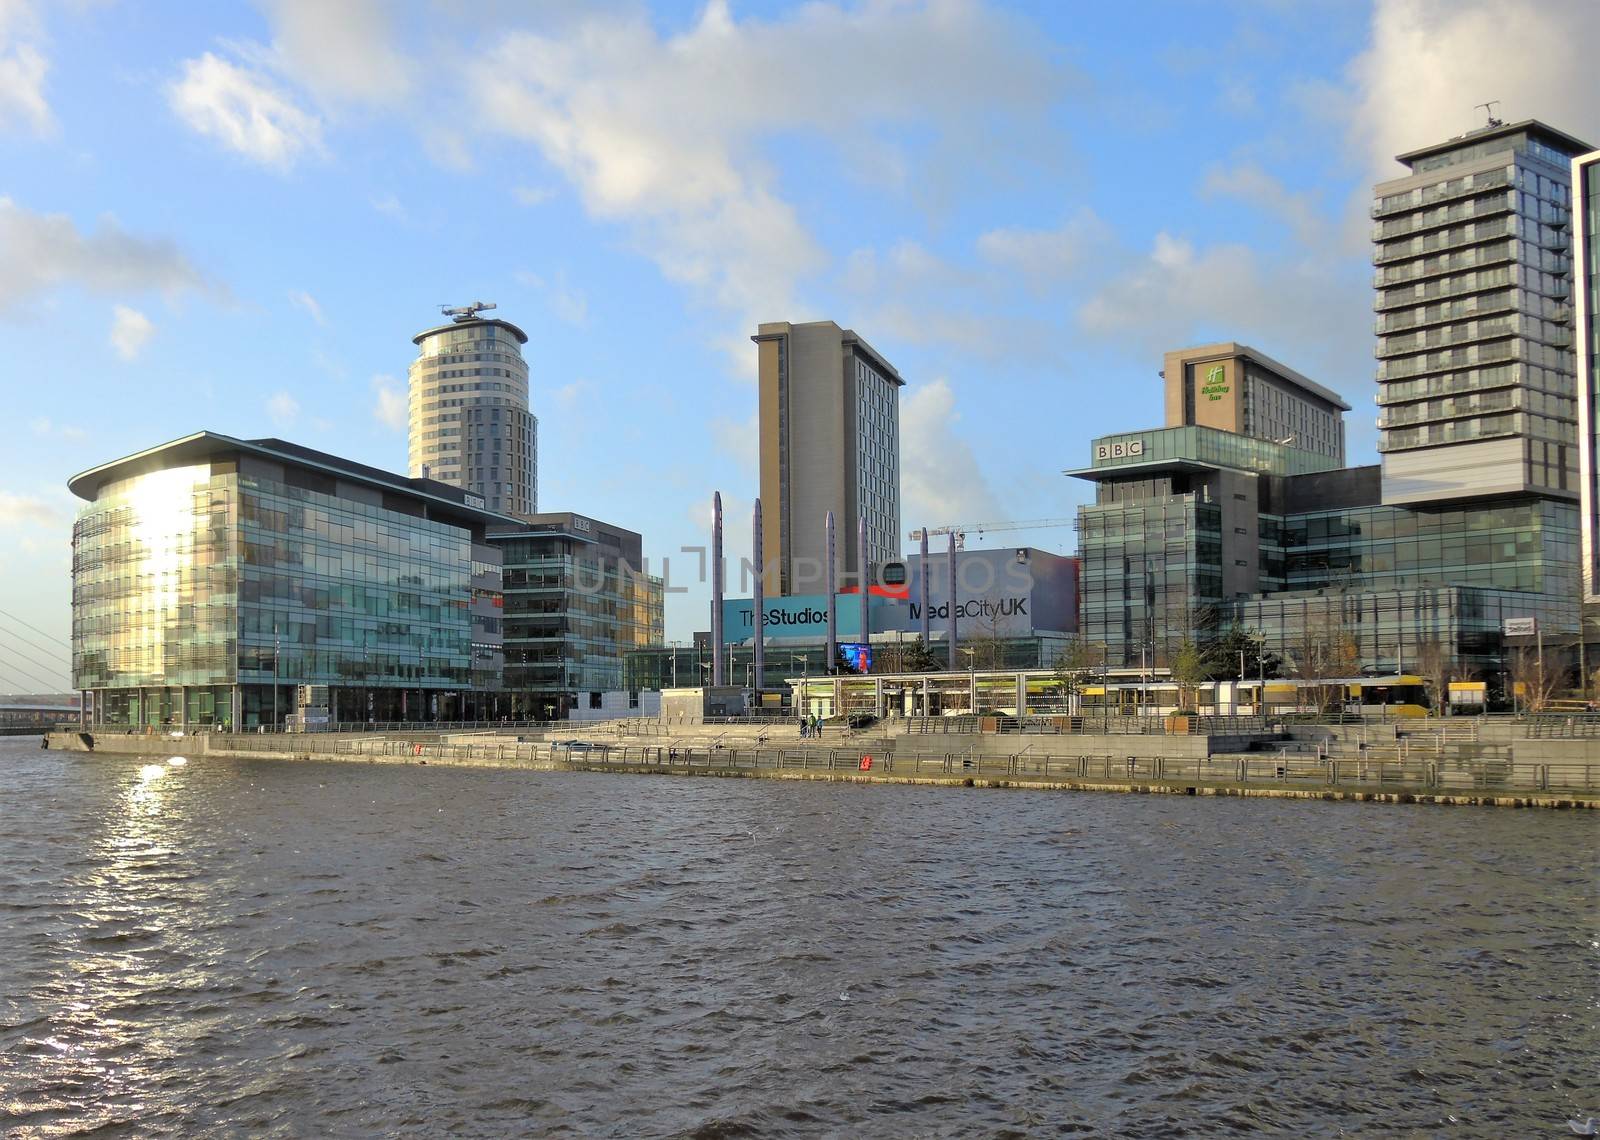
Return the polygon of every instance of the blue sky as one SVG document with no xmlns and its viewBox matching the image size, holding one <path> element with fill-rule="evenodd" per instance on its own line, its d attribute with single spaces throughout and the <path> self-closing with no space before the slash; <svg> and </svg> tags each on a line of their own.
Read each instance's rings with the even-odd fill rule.
<svg viewBox="0 0 1600 1140">
<path fill-rule="evenodd" d="M 62 678 L 51 657 L 13 636 L 53 645 L 69 633 L 70 473 L 199 429 L 288 439 L 404 471 L 404 385 L 413 334 L 436 319 L 436 305 L 485 298 L 525 330 L 541 444 L 541 508 L 578 510 L 642 531 L 653 564 L 673 555 L 676 584 L 691 568 L 680 547 L 702 543 L 712 489 L 723 490 L 739 550 L 756 481 L 753 326 L 760 320 L 831 318 L 861 333 L 901 369 L 904 524 L 1070 517 L 1087 490 L 1058 473 L 1084 462 L 1091 436 L 1158 424 L 1161 349 L 1225 338 L 1248 342 L 1345 394 L 1353 461 L 1374 460 L 1367 187 L 1398 172 L 1389 155 L 1476 126 L 1486 98 L 1508 119 L 1539 117 L 1581 136 L 1600 136 L 1600 81 L 1580 53 L 1600 40 L 1600 6 L 1587 0 L 1255 0 L 1098 5 L 985 3 L 395 4 L 301 0 L 215 5 L 0 1 L 0 376 L 9 457 L 0 480 L 0 691 Z M 705 589 L 670 597 L 669 638 L 705 626 Z M 1070 526 L 992 539 L 1071 552 Z"/>
</svg>

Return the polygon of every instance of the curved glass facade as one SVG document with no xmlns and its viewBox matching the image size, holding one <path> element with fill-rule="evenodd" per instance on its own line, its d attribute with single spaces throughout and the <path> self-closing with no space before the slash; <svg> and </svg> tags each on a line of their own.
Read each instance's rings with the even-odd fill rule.
<svg viewBox="0 0 1600 1140">
<path fill-rule="evenodd" d="M 467 518 L 432 518 L 422 501 L 316 472 L 219 450 L 205 461 L 146 471 L 101 483 L 73 526 L 73 626 L 75 687 L 90 694 L 95 724 L 250 726 L 282 722 L 299 705 L 297 686 L 327 686 L 331 720 L 467 719 L 487 712 L 479 695 L 499 690 L 499 627 L 476 611 L 499 610 L 498 552 L 476 544 Z"/>
</svg>

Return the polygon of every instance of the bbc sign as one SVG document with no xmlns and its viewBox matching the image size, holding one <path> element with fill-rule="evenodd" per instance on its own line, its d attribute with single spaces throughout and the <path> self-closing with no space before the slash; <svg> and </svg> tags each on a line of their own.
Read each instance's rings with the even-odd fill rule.
<svg viewBox="0 0 1600 1140">
<path fill-rule="evenodd" d="M 1140 440 L 1129 440 L 1107 443 L 1095 444 L 1095 461 L 1143 456 L 1144 448 L 1144 442 Z"/>
</svg>

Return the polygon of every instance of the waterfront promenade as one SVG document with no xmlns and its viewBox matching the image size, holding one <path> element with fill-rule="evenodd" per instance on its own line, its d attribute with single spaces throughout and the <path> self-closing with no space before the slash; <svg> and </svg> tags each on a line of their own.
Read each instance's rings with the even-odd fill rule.
<svg viewBox="0 0 1600 1140">
<path fill-rule="evenodd" d="M 1600 808 L 1600 758 L 1586 759 L 1587 741 L 1460 739 L 1455 726 L 1416 724 L 1403 736 L 1387 726 L 1368 740 L 1365 728 L 1305 726 L 1298 737 L 1284 732 L 1238 732 L 1203 735 L 1067 734 L 1054 736 L 938 735 L 904 731 L 905 725 L 825 732 L 821 739 L 799 739 L 792 723 L 692 725 L 638 719 L 597 724 L 550 726 L 535 730 L 294 734 L 199 733 L 181 737 L 57 732 L 48 739 L 51 748 L 146 756 L 228 756 L 414 765 L 432 765 L 973 787 L 1286 798 L 1483 806 Z"/>
</svg>

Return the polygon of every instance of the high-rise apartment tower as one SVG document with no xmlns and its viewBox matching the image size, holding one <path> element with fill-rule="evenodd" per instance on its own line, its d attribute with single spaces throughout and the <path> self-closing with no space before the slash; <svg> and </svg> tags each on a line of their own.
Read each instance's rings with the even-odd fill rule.
<svg viewBox="0 0 1600 1140">
<path fill-rule="evenodd" d="M 900 487 L 898 396 L 904 383 L 896 369 L 854 332 L 829 321 L 762 323 L 753 339 L 758 346 L 760 469 L 761 498 L 768 513 L 763 546 L 768 592 L 776 596 L 823 592 L 826 554 L 825 516 L 831 510 L 836 518 L 840 573 L 853 574 L 858 563 L 857 519 L 866 519 L 867 561 L 875 567 L 897 558 L 900 550 Z"/>
<path fill-rule="evenodd" d="M 1522 493 L 1569 499 L 1578 498 L 1577 414 L 1572 328 L 1571 159 L 1593 147 L 1533 119 L 1508 125 L 1491 119 L 1487 127 L 1397 156 L 1411 174 L 1376 186 L 1372 205 L 1378 343 L 1379 421 L 1384 503 L 1407 504 Z"/>
<path fill-rule="evenodd" d="M 409 472 L 412 477 L 426 476 L 461 487 L 482 498 L 486 509 L 518 515 L 531 515 L 537 511 L 537 419 L 529 411 L 529 373 L 519 347 L 529 339 L 518 327 L 502 320 L 481 318 L 478 313 L 495 306 L 479 302 L 462 308 L 443 310 L 452 322 L 426 330 L 413 338 L 420 351 L 409 372 Z"/>
<path fill-rule="evenodd" d="M 1577 347 L 1581 468 L 1583 569 L 1585 601 L 1600 602 L 1600 497 L 1600 478 L 1597 474 L 1597 445 L 1600 441 L 1600 348 L 1600 150 L 1576 157 L 1572 165 L 1573 227 L 1575 250 L 1575 293 L 1574 318 Z"/>
</svg>

